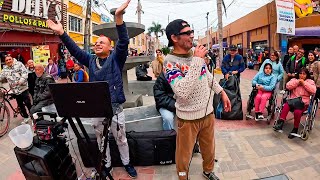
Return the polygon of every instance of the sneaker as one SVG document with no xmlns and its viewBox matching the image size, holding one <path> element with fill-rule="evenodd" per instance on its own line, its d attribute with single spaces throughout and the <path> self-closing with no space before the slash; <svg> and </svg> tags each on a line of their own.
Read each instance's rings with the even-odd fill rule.
<svg viewBox="0 0 320 180">
<path fill-rule="evenodd" d="M 288 136 L 289 139 L 292 139 L 299 136 L 297 133 L 298 133 L 298 128 L 293 128 L 293 129 L 289 135 Z"/>
<path fill-rule="evenodd" d="M 137 173 L 133 166 L 129 164 L 127 165 L 124 166 L 124 167 L 128 174 L 131 178 L 136 178 L 137 177 Z"/>
<path fill-rule="evenodd" d="M 207 174 L 208 173 L 203 172 L 203 175 L 206 179 L 211 180 L 219 180 L 219 178 L 213 173 L 215 172 L 211 172 Z"/>
<path fill-rule="evenodd" d="M 24 120 L 20 123 L 23 124 L 28 124 L 28 123 L 30 119 L 31 118 L 24 118 Z"/>
<path fill-rule="evenodd" d="M 110 165 L 110 167 L 105 167 L 105 165 L 101 173 L 102 178 L 105 179 L 108 177 L 110 180 L 112 176 L 111 173 L 113 169 Z"/>
<path fill-rule="evenodd" d="M 261 113 L 257 112 L 255 114 L 255 121 L 259 121 L 259 118 L 258 118 L 260 114 Z"/>
<path fill-rule="evenodd" d="M 258 117 L 259 120 L 263 120 L 264 118 L 264 117 L 261 113 Z"/>
<path fill-rule="evenodd" d="M 273 129 L 277 131 L 282 130 L 284 124 L 284 120 L 280 119 L 281 120 L 278 120 L 276 125 L 272 128 L 275 128 Z"/>
</svg>

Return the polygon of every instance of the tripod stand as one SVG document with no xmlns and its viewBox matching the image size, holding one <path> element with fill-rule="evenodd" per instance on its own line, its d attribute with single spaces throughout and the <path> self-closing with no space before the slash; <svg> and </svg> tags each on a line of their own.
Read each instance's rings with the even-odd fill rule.
<svg viewBox="0 0 320 180">
<path fill-rule="evenodd" d="M 110 95 L 109 90 L 109 86 L 107 82 L 89 82 L 85 83 L 69 83 L 49 84 L 50 90 L 52 94 L 58 113 L 60 117 L 65 117 L 63 121 L 69 120 L 68 121 L 74 132 L 77 138 L 84 146 L 83 150 L 85 151 L 85 154 L 89 155 L 96 152 L 97 148 L 92 150 L 92 144 L 88 135 L 79 117 L 86 118 L 104 118 L 103 124 L 104 126 L 101 144 L 100 153 L 100 164 L 95 164 L 92 158 L 88 158 L 92 165 L 96 165 L 96 173 L 89 179 L 96 180 L 104 179 L 108 176 L 110 180 L 114 180 L 113 179 L 110 173 L 102 173 L 102 170 L 105 165 L 106 153 L 106 149 L 108 142 L 108 136 L 112 118 L 113 114 Z M 73 116 L 75 118 L 78 125 L 84 137 L 80 134 L 73 120 Z M 88 151 L 89 148 L 92 152 Z"/>
</svg>

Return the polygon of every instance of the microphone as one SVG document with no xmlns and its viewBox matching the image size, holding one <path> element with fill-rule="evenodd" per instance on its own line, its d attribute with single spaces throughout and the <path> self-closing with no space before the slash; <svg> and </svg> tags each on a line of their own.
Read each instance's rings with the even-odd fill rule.
<svg viewBox="0 0 320 180">
<path fill-rule="evenodd" d="M 198 44 L 195 40 L 193 43 L 193 51 L 195 48 Z M 207 58 L 210 60 L 211 60 L 211 58 L 208 54 L 208 53 L 204 56 Z"/>
</svg>

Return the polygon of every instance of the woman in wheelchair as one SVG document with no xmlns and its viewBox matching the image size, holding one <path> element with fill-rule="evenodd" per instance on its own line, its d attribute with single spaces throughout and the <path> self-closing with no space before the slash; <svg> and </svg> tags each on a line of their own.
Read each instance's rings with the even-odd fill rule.
<svg viewBox="0 0 320 180">
<path fill-rule="evenodd" d="M 277 82 L 277 77 L 272 74 L 272 65 L 269 63 L 265 63 L 263 72 L 258 72 L 255 76 L 252 81 L 252 86 L 256 88 L 258 90 L 257 94 L 254 99 L 255 111 L 255 119 L 256 121 L 264 119 L 263 112 L 266 106 L 267 102 L 271 97 L 272 96 L 272 92 L 274 89 Z"/>
<path fill-rule="evenodd" d="M 290 94 L 287 99 L 283 106 L 283 108 L 280 114 L 280 117 L 274 127 L 274 130 L 282 130 L 284 122 L 289 112 L 289 111 L 293 111 L 294 115 L 294 127 L 288 137 L 288 138 L 293 139 L 291 138 L 297 137 L 293 134 L 297 134 L 300 122 L 302 116 L 304 111 L 306 111 L 310 102 L 310 96 L 316 93 L 316 87 L 314 81 L 312 80 L 311 79 L 309 71 L 305 68 L 303 68 L 299 70 L 299 79 L 294 78 L 289 81 L 286 85 L 287 90 L 289 90 Z"/>
</svg>

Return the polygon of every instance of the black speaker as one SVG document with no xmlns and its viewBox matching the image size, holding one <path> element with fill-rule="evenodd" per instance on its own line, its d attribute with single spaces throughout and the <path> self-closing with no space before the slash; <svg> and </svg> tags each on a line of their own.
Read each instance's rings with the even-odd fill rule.
<svg viewBox="0 0 320 180">
<path fill-rule="evenodd" d="M 13 148 L 22 171 L 24 175 L 27 180 L 33 180 L 37 179 L 42 180 L 73 180 L 77 179 L 75 164 L 73 163 L 71 155 L 69 154 L 69 150 L 64 141 L 60 142 L 46 143 L 47 144 L 42 143 L 38 143 L 34 139 L 34 144 L 30 150 L 24 150 L 17 147 Z"/>
</svg>

